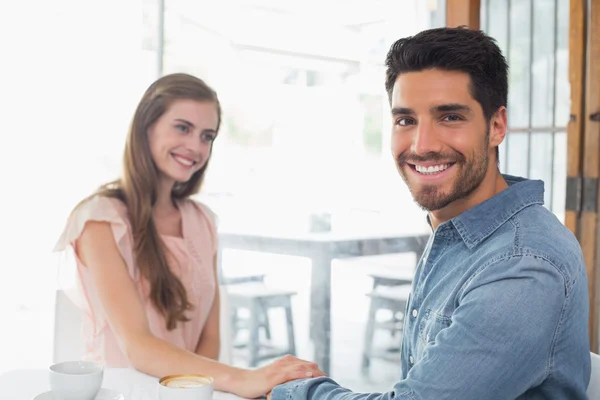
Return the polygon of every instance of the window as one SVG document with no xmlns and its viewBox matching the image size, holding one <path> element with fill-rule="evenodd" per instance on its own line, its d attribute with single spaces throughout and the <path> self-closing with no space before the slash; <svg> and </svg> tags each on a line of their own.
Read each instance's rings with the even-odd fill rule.
<svg viewBox="0 0 600 400">
<path fill-rule="evenodd" d="M 195 72 L 215 88 L 220 95 L 226 122 L 215 145 L 208 178 L 201 197 L 218 213 L 222 229 L 267 230 L 279 232 L 308 232 L 318 220 L 335 232 L 355 233 L 393 231 L 424 233 L 428 230 L 424 213 L 417 207 L 397 172 L 389 150 L 391 119 L 384 84 L 384 60 L 392 41 L 430 27 L 444 25 L 444 1 L 398 0 L 352 2 L 340 9 L 339 3 L 332 0 L 319 1 L 319 13 L 314 14 L 313 2 L 259 0 L 227 1 L 211 4 L 189 0 L 166 0 L 165 47 L 165 74 L 182 69 Z M 331 315 L 333 327 L 332 375 L 337 380 L 358 390 L 373 391 L 397 381 L 399 364 L 374 361 L 372 375 L 379 377 L 368 383 L 361 378 L 360 357 L 369 301 L 364 294 L 368 289 L 367 271 L 415 265 L 414 254 L 406 254 L 380 259 L 339 260 L 333 263 L 331 300 L 337 305 Z M 299 357 L 313 359 L 310 338 L 310 261 L 306 258 L 231 250 L 225 250 L 223 258 L 224 275 L 236 275 L 250 270 L 267 274 L 267 284 L 296 291 L 293 303 Z M 234 352 L 234 362 L 244 366 L 246 362 L 243 351 Z M 274 318 L 274 328 L 285 332 L 283 320 Z M 231 21 L 233 7 L 236 14 L 246 16 L 243 20 Z M 398 337 L 388 338 L 392 344 Z"/>
<path fill-rule="evenodd" d="M 418 209 L 397 173 L 387 150 L 391 126 L 383 79 L 383 59 L 393 40 L 439 24 L 440 9 L 420 0 L 353 1 L 341 8 L 339 1 L 245 0 L 204 2 L 192 0 L 144 0 L 140 2 L 105 1 L 82 5 L 70 0 L 58 0 L 34 13 L 15 2 L 15 18 L 0 26 L 26 42 L 10 42 L 4 50 L 6 58 L 24 61 L 10 71 L 3 95 L 19 105 L 40 101 L 41 107 L 15 107 L 17 111 L 0 115 L 0 122 L 8 135 L 2 171 L 7 194 L 2 197 L 2 255 L 6 273 L 0 285 L 0 302 L 6 322 L 3 326 L 0 373 L 10 368 L 46 367 L 51 361 L 57 265 L 51 251 L 73 206 L 101 184 L 118 177 L 125 136 L 135 107 L 146 87 L 161 74 L 184 71 L 201 77 L 217 90 L 223 106 L 223 122 L 201 198 L 219 214 L 221 226 L 282 229 L 305 233 L 314 215 L 322 216 L 336 232 L 375 232 L 397 230 L 418 234 L 428 231 L 423 212 Z M 397 380 L 398 364 L 378 364 L 372 382 L 362 380 L 359 361 L 368 304 L 365 274 L 375 268 L 415 264 L 411 256 L 381 263 L 377 260 L 334 261 L 333 269 L 333 378 L 358 390 L 374 391 Z M 294 302 L 298 356 L 313 358 L 308 329 L 311 268 L 306 258 L 230 252 L 224 259 L 224 269 L 263 267 L 271 283 L 299 292 Z M 37 89 L 34 97 L 19 86 L 25 81 Z M 31 41 L 26 39 L 34 28 L 45 33 Z M 28 152 L 24 163 L 22 148 Z"/>
<path fill-rule="evenodd" d="M 545 181 L 545 205 L 560 218 L 564 218 L 566 190 L 566 126 L 569 115 L 568 46 L 569 0 L 539 0 L 525 1 L 483 0 L 481 13 L 482 27 L 487 33 L 496 38 L 506 57 L 510 66 L 508 111 L 509 127 L 505 141 L 500 147 L 500 165 L 502 172 Z"/>
</svg>

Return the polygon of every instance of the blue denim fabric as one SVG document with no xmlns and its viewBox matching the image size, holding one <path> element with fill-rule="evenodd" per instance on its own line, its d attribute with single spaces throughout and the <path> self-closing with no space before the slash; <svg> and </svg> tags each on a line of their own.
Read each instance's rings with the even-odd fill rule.
<svg viewBox="0 0 600 400">
<path fill-rule="evenodd" d="M 577 240 L 543 204 L 544 183 L 505 175 L 509 188 L 451 220 L 439 225 L 431 237 L 424 253 L 418 264 L 405 319 L 402 353 L 402 377 L 391 392 L 370 394 L 354 393 L 341 387 L 327 377 L 294 381 L 274 388 L 272 400 L 294 400 L 307 399 L 334 400 L 417 399 L 421 400 L 544 399 L 586 399 L 586 390 L 590 377 L 590 361 L 588 331 L 588 285 L 582 252 Z"/>
</svg>

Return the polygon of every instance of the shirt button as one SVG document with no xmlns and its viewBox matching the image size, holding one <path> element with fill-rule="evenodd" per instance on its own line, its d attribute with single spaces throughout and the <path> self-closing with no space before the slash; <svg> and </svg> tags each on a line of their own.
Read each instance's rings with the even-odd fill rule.
<svg viewBox="0 0 600 400">
<path fill-rule="evenodd" d="M 413 364 L 414 363 L 414 359 L 412 355 L 410 357 L 409 355 L 409 360 L 410 364 Z"/>
<path fill-rule="evenodd" d="M 418 313 L 417 309 L 413 309 L 412 312 L 412 317 L 415 318 L 417 317 Z"/>
</svg>

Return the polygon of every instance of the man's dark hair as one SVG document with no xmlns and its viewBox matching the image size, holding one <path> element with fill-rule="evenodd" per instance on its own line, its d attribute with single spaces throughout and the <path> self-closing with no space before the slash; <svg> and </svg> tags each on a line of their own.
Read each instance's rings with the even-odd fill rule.
<svg viewBox="0 0 600 400">
<path fill-rule="evenodd" d="M 449 71 L 459 71 L 467 73 L 470 77 L 471 83 L 470 91 L 474 99 L 481 105 L 485 117 L 488 122 L 501 106 L 507 106 L 508 90 L 508 66 L 506 60 L 494 39 L 479 30 L 472 30 L 465 27 L 456 28 L 439 28 L 423 31 L 413 36 L 397 40 L 391 47 L 386 58 L 386 80 L 385 84 L 390 102 L 395 81 L 400 74 L 410 72 L 416 72 L 436 68 Z M 496 155 L 498 160 L 498 148 L 496 148 Z"/>
</svg>

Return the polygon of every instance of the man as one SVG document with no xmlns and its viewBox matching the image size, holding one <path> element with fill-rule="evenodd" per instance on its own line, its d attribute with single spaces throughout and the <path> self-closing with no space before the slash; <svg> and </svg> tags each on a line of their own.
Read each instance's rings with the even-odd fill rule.
<svg viewBox="0 0 600 400">
<path fill-rule="evenodd" d="M 393 121 L 392 150 L 399 171 L 417 203 L 426 211 L 433 233 L 417 268 L 405 319 L 402 353 L 402 378 L 389 393 L 363 394 L 353 393 L 325 377 L 294 381 L 276 387 L 271 394 L 272 400 L 445 399 L 585 399 L 590 373 L 587 279 L 581 250 L 575 238 L 543 205 L 543 182 L 503 175 L 498 170 L 498 147 L 505 137 L 507 126 L 507 64 L 494 40 L 481 32 L 462 28 L 440 28 L 426 31 L 397 41 L 387 55 L 386 88 L 389 96 Z"/>
</svg>

